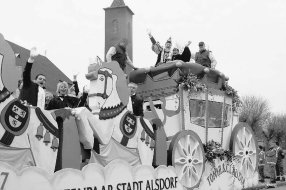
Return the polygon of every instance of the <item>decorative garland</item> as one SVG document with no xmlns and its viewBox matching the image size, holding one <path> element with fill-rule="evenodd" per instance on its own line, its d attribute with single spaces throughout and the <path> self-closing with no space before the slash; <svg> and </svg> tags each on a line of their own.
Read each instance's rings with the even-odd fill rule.
<svg viewBox="0 0 286 190">
<path fill-rule="evenodd" d="M 206 85 L 201 82 L 198 78 L 197 75 L 195 75 L 191 73 L 187 74 L 189 75 L 183 77 L 181 84 L 183 85 L 183 89 L 189 92 L 190 93 L 192 91 L 198 92 L 200 91 L 204 91 L 202 92 L 206 91 Z"/>
<path fill-rule="evenodd" d="M 229 85 L 227 84 L 229 83 L 225 82 L 224 87 L 225 87 L 225 91 L 227 95 L 232 96 L 232 107 L 233 111 L 238 112 L 239 109 L 242 105 L 242 103 L 238 94 L 236 90 Z"/>
<path fill-rule="evenodd" d="M 228 150 L 223 150 L 221 144 L 212 140 L 210 141 L 208 141 L 207 144 L 203 144 L 204 149 L 205 153 L 206 160 L 211 163 L 212 166 L 214 166 L 214 160 L 218 158 L 221 160 L 223 160 L 226 156 L 227 160 L 228 161 L 232 161 L 234 159 L 234 155 L 232 151 Z"/>
<path fill-rule="evenodd" d="M 194 92 L 201 92 L 199 91 L 205 92 L 207 88 L 205 84 L 202 83 L 200 79 L 198 79 L 197 75 L 195 75 L 191 73 L 189 73 L 189 74 L 183 77 L 182 80 L 181 84 L 182 84 L 184 90 L 188 91 L 189 93 Z M 229 83 L 225 82 L 224 85 L 223 89 L 228 96 L 232 96 L 232 107 L 233 111 L 238 112 L 239 108 L 241 107 L 242 103 L 239 96 L 237 91 L 229 85 L 227 84 Z"/>
</svg>

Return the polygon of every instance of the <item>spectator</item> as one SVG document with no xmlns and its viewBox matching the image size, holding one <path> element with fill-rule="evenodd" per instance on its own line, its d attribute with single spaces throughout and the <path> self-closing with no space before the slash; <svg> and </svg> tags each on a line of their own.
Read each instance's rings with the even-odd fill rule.
<svg viewBox="0 0 286 190">
<path fill-rule="evenodd" d="M 148 34 L 150 39 L 152 43 L 152 49 L 158 56 L 157 55 L 157 60 L 155 66 L 155 67 L 167 62 L 171 60 L 172 59 L 171 54 L 171 50 L 172 44 L 171 37 L 167 40 L 165 44 L 165 48 L 161 47 L 158 41 L 157 43 L 156 41 L 152 35 L 150 31 Z"/>
<path fill-rule="evenodd" d="M 276 168 L 275 168 L 277 160 L 276 151 L 276 145 L 274 141 L 272 139 L 269 143 L 269 149 L 266 153 L 266 163 L 268 170 L 268 174 L 267 174 L 270 179 L 270 184 L 266 185 L 269 187 L 276 187 Z"/>
<path fill-rule="evenodd" d="M 20 93 L 20 100 L 25 101 L 29 104 L 35 106 L 39 107 L 43 109 L 44 109 L 45 105 L 45 92 L 43 88 L 46 82 L 46 78 L 44 74 L 39 74 L 36 76 L 34 81 L 31 80 L 31 69 L 36 57 L 38 56 L 37 50 L 35 47 L 31 49 L 29 58 L 24 69 L 23 76 L 23 86 Z"/>
<path fill-rule="evenodd" d="M 206 51 L 205 44 L 204 42 L 199 42 L 199 53 L 198 51 L 195 55 L 195 59 L 196 63 L 203 65 L 203 66 L 215 69 L 217 63 L 211 51 L 207 50 Z"/>
<path fill-rule="evenodd" d="M 279 145 L 279 142 L 276 142 L 276 147 L 277 145 L 276 152 L 277 161 L 276 166 L 276 173 L 277 177 L 276 180 L 279 181 L 285 181 L 283 166 L 283 160 L 285 157 L 284 153 L 282 149 Z"/>
<path fill-rule="evenodd" d="M 63 81 L 64 82 L 59 82 L 57 86 L 57 91 L 58 95 L 51 99 L 47 107 L 47 110 L 58 109 L 67 107 L 74 108 L 82 106 L 84 106 L 85 103 L 87 98 L 88 93 L 86 91 L 84 92 L 82 97 L 81 98 L 73 97 L 68 95 L 68 86 L 67 82 Z"/>
<path fill-rule="evenodd" d="M 259 153 L 258 157 L 259 161 L 258 163 L 259 177 L 259 181 L 263 183 L 265 182 L 264 170 L 265 162 L 265 149 L 264 147 L 260 145 L 259 148 Z"/>
<path fill-rule="evenodd" d="M 48 105 L 51 100 L 52 98 L 53 100 L 54 95 L 50 92 L 46 90 L 45 93 L 45 109 L 46 109 Z"/>
<path fill-rule="evenodd" d="M 139 97 L 136 93 L 137 91 L 138 85 L 134 83 L 129 83 L 128 85 L 130 92 L 131 101 L 132 105 L 133 114 L 137 116 L 141 116 L 145 115 L 143 113 L 143 99 Z"/>
<path fill-rule="evenodd" d="M 110 47 L 106 55 L 106 59 L 108 62 L 113 61 L 117 61 L 122 70 L 125 72 L 126 64 L 128 64 L 133 65 L 129 57 L 128 58 L 127 50 L 128 40 L 126 39 L 124 39 L 117 44 L 117 45 Z"/>
<path fill-rule="evenodd" d="M 179 54 L 179 49 L 177 48 L 173 48 L 172 59 L 171 58 L 172 62 L 174 60 L 181 60 L 185 62 L 189 62 L 191 57 L 191 53 L 189 47 L 188 47 L 191 43 L 191 41 L 188 41 L 188 42 L 184 48 L 183 52 L 181 53 L 183 54 Z"/>
</svg>

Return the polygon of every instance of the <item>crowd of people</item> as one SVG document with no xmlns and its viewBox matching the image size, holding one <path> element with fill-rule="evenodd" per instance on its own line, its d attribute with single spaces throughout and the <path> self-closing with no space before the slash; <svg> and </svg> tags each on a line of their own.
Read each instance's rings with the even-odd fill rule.
<svg viewBox="0 0 286 190">
<path fill-rule="evenodd" d="M 285 181 L 284 171 L 283 164 L 283 160 L 285 157 L 285 155 L 282 149 L 279 145 L 279 143 L 272 140 L 272 141 L 269 142 L 269 148 L 266 152 L 264 147 L 263 145 L 259 145 L 259 154 L 258 158 L 259 160 L 258 165 L 259 177 L 259 181 L 263 183 L 265 182 L 265 178 L 269 178 L 269 183 L 266 185 L 269 187 L 275 187 L 277 181 Z"/>
<path fill-rule="evenodd" d="M 30 55 L 25 66 L 23 73 L 23 79 L 18 81 L 18 88 L 15 93 L 14 96 L 18 98 L 26 104 L 39 107 L 39 108 L 48 110 L 57 109 L 69 107 L 70 108 L 74 108 L 87 105 L 86 100 L 87 102 L 88 91 L 85 87 L 82 94 L 81 94 L 78 87 L 77 80 L 77 75 L 74 75 L 73 84 L 69 87 L 68 83 L 64 81 L 58 81 L 56 93 L 58 93 L 54 95 L 50 92 L 45 89 L 46 80 L 46 76 L 43 74 L 37 74 L 34 80 L 31 79 L 31 71 L 34 63 L 36 63 L 35 60 L 38 55 L 36 48 L 31 48 Z"/>
<path fill-rule="evenodd" d="M 148 35 L 151 41 L 152 45 L 152 49 L 157 55 L 155 66 L 156 67 L 160 65 L 164 64 L 170 61 L 179 60 L 185 62 L 196 63 L 209 68 L 215 69 L 217 62 L 214 57 L 212 51 L 206 49 L 206 46 L 204 42 L 199 42 L 198 47 L 199 45 L 199 51 L 193 56 L 189 48 L 192 42 L 190 40 L 186 43 L 182 52 L 180 52 L 179 48 L 175 47 L 172 50 L 172 38 L 170 37 L 166 42 L 163 48 L 158 41 L 157 42 L 151 33 L 152 32 L 148 32 Z M 117 61 L 122 69 L 126 74 L 126 65 L 130 65 L 133 66 L 133 64 L 129 57 L 127 52 L 128 40 L 123 38 L 120 42 L 111 47 L 108 51 L 106 55 L 106 61 Z"/>
</svg>

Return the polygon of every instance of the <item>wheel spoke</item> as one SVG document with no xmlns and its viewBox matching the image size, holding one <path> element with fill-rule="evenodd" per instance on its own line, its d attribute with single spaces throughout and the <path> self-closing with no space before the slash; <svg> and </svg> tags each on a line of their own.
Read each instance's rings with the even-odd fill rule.
<svg viewBox="0 0 286 190">
<path fill-rule="evenodd" d="M 187 135 L 185 138 L 185 146 L 187 150 L 185 151 L 187 151 L 187 155 L 190 155 L 191 153 L 191 146 L 190 137 L 191 139 L 190 135 Z"/>
<path fill-rule="evenodd" d="M 187 162 L 186 158 L 182 157 L 175 159 L 175 164 L 183 165 L 187 163 Z"/>
<path fill-rule="evenodd" d="M 192 180 L 191 176 L 190 176 L 185 175 L 185 181 L 188 186 L 192 186 Z M 190 169 L 189 171 L 191 172 Z M 191 175 L 191 173 L 189 174 Z"/>
<path fill-rule="evenodd" d="M 244 126 L 243 128 L 243 136 L 242 136 L 244 139 L 244 146 L 243 147 L 247 146 L 246 145 L 246 131 Z"/>
<path fill-rule="evenodd" d="M 198 181 L 199 179 L 198 173 L 194 171 L 192 174 L 193 178 L 194 176 L 194 181 Z"/>
<path fill-rule="evenodd" d="M 237 145 L 239 150 L 245 149 L 244 148 L 243 143 L 241 142 L 238 136 L 237 134 L 235 144 Z"/>
<path fill-rule="evenodd" d="M 250 148 L 252 138 L 252 134 L 250 134 L 250 136 L 247 142 L 247 147 Z"/>
<path fill-rule="evenodd" d="M 192 163 L 194 165 L 202 164 L 203 162 L 203 160 L 194 159 Z"/>
<path fill-rule="evenodd" d="M 177 145 L 178 148 L 177 149 L 179 153 L 182 157 L 187 157 L 187 154 L 181 142 L 182 141 L 178 141 L 178 147 Z"/>
<path fill-rule="evenodd" d="M 199 144 L 197 141 L 193 148 L 192 153 L 191 154 L 193 158 L 194 156 L 197 151 Z"/>
<path fill-rule="evenodd" d="M 182 179 L 185 175 L 187 171 L 187 167 L 185 164 L 179 171 L 179 176 L 178 174 L 179 179 Z"/>
<path fill-rule="evenodd" d="M 238 151 L 240 152 L 236 152 L 235 155 L 236 156 L 243 157 L 244 156 L 244 152 L 242 151 Z"/>
</svg>

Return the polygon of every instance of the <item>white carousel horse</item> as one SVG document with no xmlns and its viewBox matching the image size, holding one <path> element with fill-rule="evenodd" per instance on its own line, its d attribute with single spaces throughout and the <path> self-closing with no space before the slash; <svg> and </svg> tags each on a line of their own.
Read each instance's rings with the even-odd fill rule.
<svg viewBox="0 0 286 190">
<path fill-rule="evenodd" d="M 93 160 L 105 165 L 111 161 L 111 160 L 119 158 L 127 160 L 132 165 L 143 164 L 152 165 L 154 140 L 151 139 L 153 128 L 145 124 L 144 126 L 146 130 L 144 130 L 142 124 L 143 118 L 133 116 L 126 108 L 129 98 L 129 92 L 125 75 L 117 62 L 108 62 L 110 63 L 95 64 L 89 65 L 89 73 L 85 76 L 90 81 L 89 102 L 89 106 L 93 112 L 89 112 L 86 108 L 79 108 L 75 109 L 76 114 L 79 119 L 77 123 L 79 130 L 80 141 L 83 143 L 85 148 L 93 148 L 93 140 L 95 136 L 101 145 L 100 148 L 100 154 L 93 153 Z"/>
</svg>

